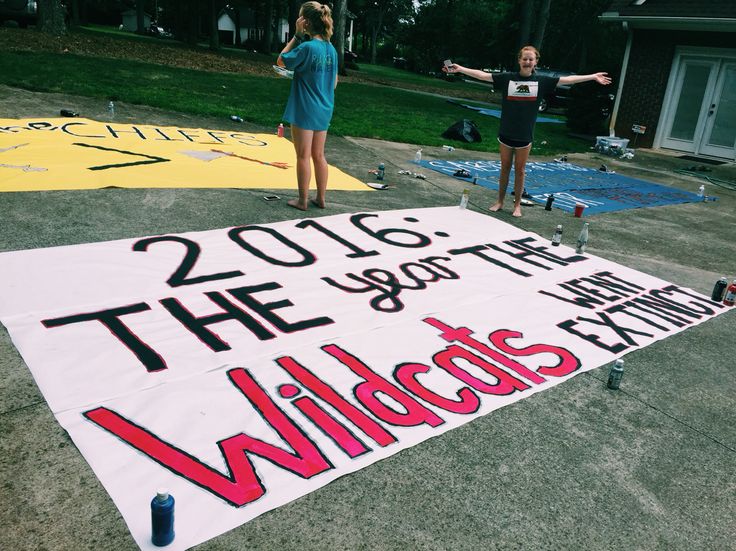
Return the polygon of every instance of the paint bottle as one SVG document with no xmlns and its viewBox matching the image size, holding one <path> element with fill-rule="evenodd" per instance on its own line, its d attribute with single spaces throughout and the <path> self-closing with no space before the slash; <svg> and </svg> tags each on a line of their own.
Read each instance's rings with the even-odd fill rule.
<svg viewBox="0 0 736 551">
<path fill-rule="evenodd" d="M 384 163 L 380 163 L 378 167 L 377 175 L 377 179 L 382 181 L 384 179 L 385 173 L 385 167 Z"/>
<path fill-rule="evenodd" d="M 469 201 L 469 191 L 466 187 L 466 189 L 464 189 L 462 194 L 461 199 L 459 206 L 460 209 L 466 209 Z"/>
<path fill-rule="evenodd" d="M 547 199 L 546 202 L 545 206 L 545 210 L 550 211 L 551 211 L 552 207 L 552 205 L 555 199 L 553 194 L 550 194 Z"/>
<path fill-rule="evenodd" d="M 551 241 L 552 246 L 558 246 L 561 244 L 562 234 L 562 225 L 557 225 Z"/>
<path fill-rule="evenodd" d="M 736 302 L 736 278 L 729 287 L 728 285 L 725 296 L 722 303 L 728 306 L 733 306 Z"/>
<path fill-rule="evenodd" d="M 284 137 L 284 127 L 283 123 L 280 123 L 277 128 L 277 136 L 280 138 Z"/>
<path fill-rule="evenodd" d="M 705 194 L 705 186 L 703 185 L 701 185 L 698 190 L 698 197 L 703 198 L 704 198 Z"/>
<path fill-rule="evenodd" d="M 109 101 L 108 106 L 108 113 L 111 119 L 115 119 L 115 105 L 113 101 Z"/>
<path fill-rule="evenodd" d="M 152 499 L 151 504 L 152 536 L 151 540 L 154 545 L 159 546 L 165 546 L 171 543 L 174 538 L 174 508 L 175 502 L 173 497 L 164 489 L 159 489 L 156 496 Z"/>
<path fill-rule="evenodd" d="M 607 385 L 608 389 L 617 390 L 619 389 L 624 370 L 624 359 L 616 359 L 610 370 Z"/>
<path fill-rule="evenodd" d="M 716 282 L 711 295 L 711 300 L 718 302 L 722 301 L 724 297 L 724 293 L 728 285 L 728 279 L 724 276 Z"/>
<path fill-rule="evenodd" d="M 589 223 L 585 222 L 583 227 L 579 235 L 577 242 L 576 253 L 580 254 L 584 253 L 588 240 L 588 231 Z"/>
<path fill-rule="evenodd" d="M 415 153 L 414 162 L 416 163 L 420 163 L 422 159 L 422 149 L 420 149 Z"/>
</svg>

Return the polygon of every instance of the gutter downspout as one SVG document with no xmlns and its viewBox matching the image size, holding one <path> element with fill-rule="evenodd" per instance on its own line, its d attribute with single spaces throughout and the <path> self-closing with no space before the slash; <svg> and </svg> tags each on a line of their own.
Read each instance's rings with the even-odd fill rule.
<svg viewBox="0 0 736 551">
<path fill-rule="evenodd" d="M 616 121 L 621 99 L 626 74 L 628 67 L 631 49 L 633 41 L 633 31 L 625 20 L 622 24 L 624 30 L 628 32 L 627 42 L 623 60 L 615 103 L 609 125 L 609 136 L 613 137 L 616 135 L 615 128 Z"/>
</svg>

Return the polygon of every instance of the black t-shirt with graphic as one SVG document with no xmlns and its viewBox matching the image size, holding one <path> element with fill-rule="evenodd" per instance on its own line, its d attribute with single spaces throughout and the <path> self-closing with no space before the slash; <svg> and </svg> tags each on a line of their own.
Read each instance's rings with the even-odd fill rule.
<svg viewBox="0 0 736 551">
<path fill-rule="evenodd" d="M 502 92 L 502 112 L 499 135 L 509 139 L 527 143 L 532 142 L 539 104 L 542 99 L 556 88 L 559 78 L 553 77 L 532 75 L 528 77 L 521 76 L 519 72 L 513 73 L 492 73 L 495 90 Z"/>
</svg>

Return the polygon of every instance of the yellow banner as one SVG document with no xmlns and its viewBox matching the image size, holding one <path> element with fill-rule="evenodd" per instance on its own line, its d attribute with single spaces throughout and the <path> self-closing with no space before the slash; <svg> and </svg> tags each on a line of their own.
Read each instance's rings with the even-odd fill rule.
<svg viewBox="0 0 736 551">
<path fill-rule="evenodd" d="M 296 189 L 296 158 L 292 143 L 275 135 L 257 134 L 227 130 L 212 130 L 101 122 L 80 118 L 60 118 L 56 119 L 0 119 L 0 192 L 87 189 L 110 187 L 147 188 L 271 188 Z M 329 188 L 335 190 L 368 190 L 364 184 L 334 167 L 330 167 Z"/>
</svg>

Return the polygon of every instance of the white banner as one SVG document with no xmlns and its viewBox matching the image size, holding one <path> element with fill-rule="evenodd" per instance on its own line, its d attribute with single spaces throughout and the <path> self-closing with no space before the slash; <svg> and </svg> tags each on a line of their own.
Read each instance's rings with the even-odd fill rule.
<svg viewBox="0 0 736 551">
<path fill-rule="evenodd" d="M 169 549 L 189 548 L 383 458 L 722 313 L 727 308 L 703 295 L 592 255 L 582 254 L 484 215 L 452 207 L 357 214 L 0 254 L 0 317 L 33 374 L 50 407 L 113 498 L 141 549 L 152 549 L 149 503 L 158 487 L 167 487 L 176 500 L 176 538 Z"/>
</svg>

